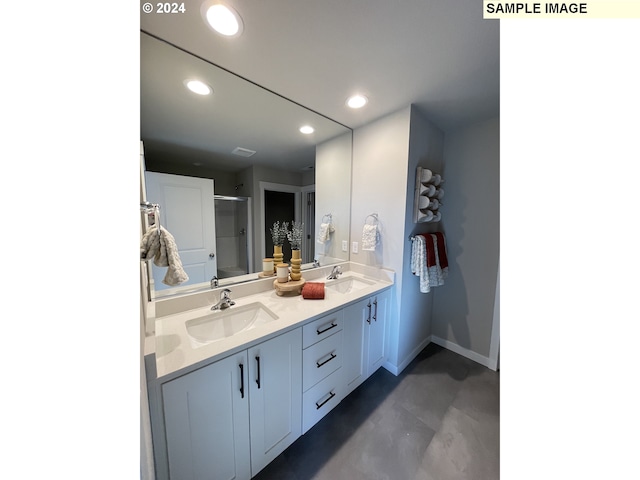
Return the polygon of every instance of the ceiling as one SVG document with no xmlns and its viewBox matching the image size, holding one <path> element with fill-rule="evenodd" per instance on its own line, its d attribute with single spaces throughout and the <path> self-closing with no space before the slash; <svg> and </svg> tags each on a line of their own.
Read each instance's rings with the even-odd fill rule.
<svg viewBox="0 0 640 480">
<path fill-rule="evenodd" d="M 225 38 L 214 33 L 204 22 L 200 12 L 201 0 L 185 1 L 186 12 L 177 14 L 141 14 L 141 30 L 189 52 L 309 109 L 353 129 L 412 104 L 445 133 L 469 123 L 499 116 L 499 20 L 483 20 L 480 0 L 404 0 L 400 2 L 385 0 L 324 0 L 320 2 L 293 0 L 226 0 L 242 17 L 245 29 L 239 38 Z M 356 92 L 367 94 L 369 102 L 363 109 L 353 110 L 345 106 L 346 97 Z M 163 60 L 165 72 L 176 71 L 178 67 L 168 58 Z M 194 139 L 192 147 L 202 149 Z"/>
</svg>

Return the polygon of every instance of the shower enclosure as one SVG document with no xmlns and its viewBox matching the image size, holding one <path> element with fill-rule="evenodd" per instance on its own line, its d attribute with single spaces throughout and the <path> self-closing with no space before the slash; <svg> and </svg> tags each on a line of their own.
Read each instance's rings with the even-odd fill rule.
<svg viewBox="0 0 640 480">
<path fill-rule="evenodd" d="M 215 195 L 214 201 L 216 237 L 217 276 L 221 279 L 246 274 L 253 271 L 252 259 L 251 230 L 251 198 Z"/>
</svg>

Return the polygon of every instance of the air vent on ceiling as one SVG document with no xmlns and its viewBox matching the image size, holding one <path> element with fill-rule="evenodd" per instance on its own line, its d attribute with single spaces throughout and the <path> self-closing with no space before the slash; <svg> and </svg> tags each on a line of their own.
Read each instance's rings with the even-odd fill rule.
<svg viewBox="0 0 640 480">
<path fill-rule="evenodd" d="M 232 152 L 233 154 L 244 157 L 250 157 L 252 156 L 257 152 L 255 151 L 240 147 L 236 147 Z"/>
</svg>

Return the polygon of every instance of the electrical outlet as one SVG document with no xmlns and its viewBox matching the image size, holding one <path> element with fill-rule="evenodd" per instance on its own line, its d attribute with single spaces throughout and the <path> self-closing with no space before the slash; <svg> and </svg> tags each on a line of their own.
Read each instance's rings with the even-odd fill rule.
<svg viewBox="0 0 640 480">
<path fill-rule="evenodd" d="M 358 252 L 358 242 L 354 242 L 356 241 L 352 242 L 352 253 L 357 254 Z"/>
<path fill-rule="evenodd" d="M 347 240 L 343 240 L 342 243 L 342 251 L 344 252 L 348 252 L 348 242 Z"/>
</svg>

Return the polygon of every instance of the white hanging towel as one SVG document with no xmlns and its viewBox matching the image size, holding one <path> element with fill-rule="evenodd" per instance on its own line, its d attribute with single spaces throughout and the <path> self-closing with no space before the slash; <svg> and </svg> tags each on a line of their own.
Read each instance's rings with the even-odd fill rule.
<svg viewBox="0 0 640 480">
<path fill-rule="evenodd" d="M 317 242 L 320 244 L 324 244 L 326 242 L 330 240 L 330 234 L 336 230 L 331 223 L 321 223 L 320 226 L 317 238 Z"/>
<path fill-rule="evenodd" d="M 177 246 L 174 237 L 162 226 L 154 227 L 149 229 L 142 238 L 140 247 L 142 260 L 149 260 L 153 259 L 154 265 L 161 267 L 169 267 L 162 283 L 171 286 L 175 286 L 188 280 L 189 278 L 183 268 L 179 255 Z"/>
<path fill-rule="evenodd" d="M 375 251 L 377 244 L 378 246 L 379 234 L 378 229 L 376 224 L 365 224 L 363 229 L 362 242 L 362 251 Z"/>
<path fill-rule="evenodd" d="M 430 282 L 429 273 L 427 265 L 425 238 L 420 235 L 416 235 L 412 240 L 411 263 L 411 268 L 412 274 L 419 277 L 419 288 L 421 293 L 430 293 Z"/>
</svg>

